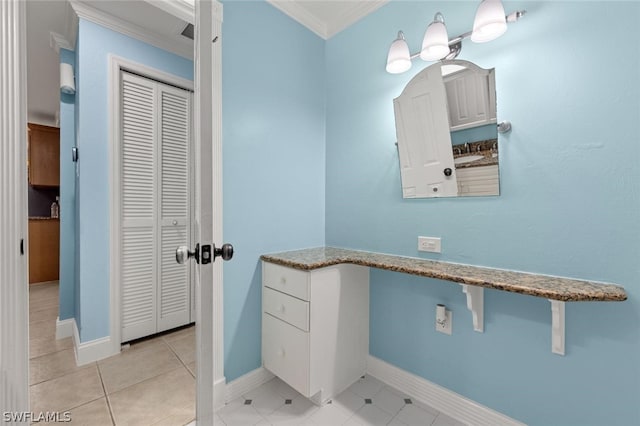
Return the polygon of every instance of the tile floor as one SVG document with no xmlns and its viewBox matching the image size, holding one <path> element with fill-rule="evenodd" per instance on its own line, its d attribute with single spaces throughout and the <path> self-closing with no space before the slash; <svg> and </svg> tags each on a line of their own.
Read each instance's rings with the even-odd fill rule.
<svg viewBox="0 0 640 426">
<path fill-rule="evenodd" d="M 80 367 L 76 366 L 71 338 L 55 340 L 55 325 L 58 309 L 58 283 L 30 285 L 30 377 L 31 411 L 36 413 L 50 411 L 71 411 L 72 425 L 85 425 L 180 426 L 191 423 L 195 416 L 195 327 L 190 327 L 136 343 L 118 355 Z M 325 406 L 319 408 L 279 379 L 275 378 L 226 405 L 214 415 L 215 426 L 284 425 L 335 426 L 381 425 L 400 426 L 406 425 L 459 426 L 464 424 L 412 398 L 370 376 L 365 376 Z"/>
<path fill-rule="evenodd" d="M 275 378 L 228 404 L 217 412 L 214 423 L 227 426 L 266 425 L 273 425 L 335 426 L 339 425 L 352 426 L 366 425 L 415 426 L 421 425 L 442 426 L 463 426 L 464 424 L 439 412 L 430 406 L 421 403 L 372 377 L 366 375 L 323 407 L 318 407 L 279 379 Z"/>
<path fill-rule="evenodd" d="M 195 327 L 190 327 L 136 343 L 118 355 L 80 367 L 76 366 L 72 338 L 55 340 L 55 324 L 58 313 L 58 282 L 30 285 L 30 396 L 32 413 L 70 411 L 73 425 L 109 426 L 118 425 L 156 425 L 179 426 L 190 423 L 195 417 Z"/>
</svg>

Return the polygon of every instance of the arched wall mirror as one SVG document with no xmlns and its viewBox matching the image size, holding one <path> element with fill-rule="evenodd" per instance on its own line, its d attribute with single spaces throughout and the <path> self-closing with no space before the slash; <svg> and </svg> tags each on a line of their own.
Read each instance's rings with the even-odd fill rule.
<svg viewBox="0 0 640 426">
<path fill-rule="evenodd" d="M 394 100 L 394 106 L 403 198 L 421 198 L 471 196 L 499 196 L 499 179 L 495 81 L 495 69 L 485 70 L 470 62 L 462 60 L 449 60 L 433 64 L 419 73 L 409 82 L 400 96 Z"/>
</svg>

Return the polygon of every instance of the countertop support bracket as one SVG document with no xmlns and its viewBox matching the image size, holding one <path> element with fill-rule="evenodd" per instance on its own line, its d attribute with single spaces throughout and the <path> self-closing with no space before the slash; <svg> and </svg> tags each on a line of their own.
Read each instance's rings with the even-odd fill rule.
<svg viewBox="0 0 640 426">
<path fill-rule="evenodd" d="M 561 355 L 565 355 L 565 302 L 548 299 L 551 303 L 552 321 L 552 352 Z"/>
<path fill-rule="evenodd" d="M 467 308 L 472 312 L 473 324 L 474 330 L 482 333 L 484 330 L 484 318 L 483 314 L 484 310 L 484 289 L 481 287 L 461 284 L 463 292 L 466 294 L 467 300 Z"/>
</svg>

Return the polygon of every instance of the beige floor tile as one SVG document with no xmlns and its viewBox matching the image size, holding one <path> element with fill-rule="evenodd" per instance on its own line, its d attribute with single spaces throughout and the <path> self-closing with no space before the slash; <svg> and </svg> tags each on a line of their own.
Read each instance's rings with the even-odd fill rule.
<svg viewBox="0 0 640 426">
<path fill-rule="evenodd" d="M 113 393 L 143 381 L 180 367 L 182 364 L 172 351 L 162 340 L 147 344 L 141 348 L 131 348 L 122 352 L 118 355 L 99 361 L 99 367 L 103 382 L 107 393 Z"/>
<path fill-rule="evenodd" d="M 29 338 L 32 339 L 55 338 L 56 326 L 55 318 L 54 320 L 46 320 L 34 322 L 29 324 Z"/>
<path fill-rule="evenodd" d="M 31 412 L 52 411 L 62 411 L 69 410 L 105 396 L 98 373 L 97 366 L 91 364 L 89 367 L 73 373 L 51 380 L 34 385 L 30 387 Z"/>
<path fill-rule="evenodd" d="M 188 424 L 195 420 L 195 412 L 192 410 L 190 404 L 184 407 L 181 413 L 172 415 L 158 422 L 153 424 L 153 426 L 183 426 Z"/>
<path fill-rule="evenodd" d="M 57 308 L 60 304 L 57 297 L 49 298 L 40 300 L 34 299 L 29 298 L 29 312 L 35 312 L 42 311 L 48 309 Z"/>
<path fill-rule="evenodd" d="M 30 297 L 49 297 L 53 295 L 57 296 L 59 291 L 59 281 L 53 281 L 49 282 L 29 284 L 29 293 Z"/>
<path fill-rule="evenodd" d="M 178 339 L 184 337 L 188 335 L 192 335 L 195 336 L 195 325 L 192 325 L 192 326 L 175 331 L 162 336 L 166 341 L 169 341 Z"/>
<path fill-rule="evenodd" d="M 167 342 L 175 352 L 183 363 L 187 364 L 195 361 L 195 334 L 188 334 L 172 340 L 167 340 Z"/>
<path fill-rule="evenodd" d="M 194 360 L 193 362 L 186 364 L 186 366 L 194 377 L 195 377 L 196 371 L 196 363 Z"/>
<path fill-rule="evenodd" d="M 30 359 L 30 384 L 35 384 L 52 379 L 89 367 L 94 364 L 90 364 L 80 367 L 76 366 L 74 349 L 67 349 L 60 351 Z"/>
<path fill-rule="evenodd" d="M 29 319 L 30 325 L 31 325 L 40 321 L 47 321 L 51 322 L 55 324 L 56 320 L 58 316 L 58 307 L 56 306 L 52 308 L 42 309 L 44 310 L 34 311 L 30 310 Z"/>
<path fill-rule="evenodd" d="M 70 418 L 69 422 L 62 422 L 47 423 L 47 425 L 52 424 L 69 424 L 75 426 L 112 426 L 113 424 L 105 397 L 94 401 L 72 409 L 68 411 Z"/>
<path fill-rule="evenodd" d="M 30 353 L 29 355 L 30 359 L 38 357 L 55 352 L 67 349 L 73 348 L 73 339 L 70 337 L 58 340 L 55 339 L 55 337 L 47 337 L 49 338 L 35 339 L 30 339 L 29 345 L 30 349 Z"/>
<path fill-rule="evenodd" d="M 184 367 L 182 367 L 108 395 L 116 425 L 151 425 L 173 416 L 179 417 L 188 412 L 195 414 L 195 380 Z"/>
</svg>

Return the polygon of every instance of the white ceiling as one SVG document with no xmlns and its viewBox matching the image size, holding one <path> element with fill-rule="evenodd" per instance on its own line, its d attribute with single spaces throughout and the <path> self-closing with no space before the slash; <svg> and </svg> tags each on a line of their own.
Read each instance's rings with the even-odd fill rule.
<svg viewBox="0 0 640 426">
<path fill-rule="evenodd" d="M 59 109 L 59 59 L 51 41 L 51 32 L 59 34 L 68 42 L 68 47 L 73 49 L 77 28 L 77 18 L 68 0 L 28 0 L 27 8 L 28 121 L 56 126 L 56 114 Z M 185 57 L 192 57 L 193 43 L 179 34 L 190 19 L 192 7 L 190 0 L 72 0 L 78 15 L 89 15 L 99 20 L 105 15 L 109 25 L 118 28 L 126 28 L 128 34 Z M 390 0 L 266 0 L 272 5 L 326 40 L 385 4 Z"/>
</svg>

